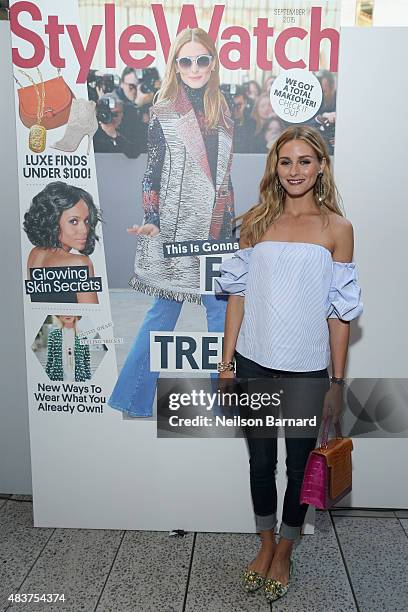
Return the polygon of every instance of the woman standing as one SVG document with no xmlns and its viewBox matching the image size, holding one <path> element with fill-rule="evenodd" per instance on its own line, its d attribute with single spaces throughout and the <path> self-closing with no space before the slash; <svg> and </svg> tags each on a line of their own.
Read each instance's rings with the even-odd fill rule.
<svg viewBox="0 0 408 612">
<path fill-rule="evenodd" d="M 77 333 L 77 323 L 81 318 L 81 316 L 62 315 L 57 315 L 58 328 L 51 331 L 48 337 L 47 348 L 47 361 L 45 370 L 50 379 L 54 381 L 77 382 L 85 381 L 91 379 L 90 356 L 90 351 L 89 346 L 81 344 Z"/>
<path fill-rule="evenodd" d="M 226 301 L 211 295 L 201 297 L 199 257 L 187 255 L 173 256 L 167 247 L 180 242 L 231 239 L 234 213 L 233 192 L 230 178 L 233 124 L 230 111 L 220 89 L 218 56 L 213 40 L 203 29 L 196 28 L 181 30 L 171 47 L 162 86 L 151 112 L 148 135 L 148 161 L 143 183 L 144 222 L 142 226 L 134 226 L 127 231 L 138 235 L 134 274 L 131 283 L 134 288 L 155 298 L 152 308 L 148 312 L 127 358 L 109 401 L 110 406 L 136 416 L 151 416 L 158 372 L 150 372 L 150 331 L 173 331 L 184 301 L 205 305 L 209 332 L 223 331 Z"/>
<path fill-rule="evenodd" d="M 239 251 L 221 267 L 221 277 L 218 282 L 220 292 L 230 294 L 226 317 L 223 362 L 218 365 L 222 378 L 233 378 L 235 367 L 238 378 L 268 377 L 286 379 L 305 379 L 311 389 L 313 379 L 320 379 L 320 393 L 311 400 L 306 392 L 290 401 L 289 410 L 297 408 L 299 413 L 327 414 L 334 410 L 335 421 L 342 405 L 342 388 L 349 341 L 349 321 L 360 315 L 362 307 L 353 258 L 353 231 L 351 223 L 342 216 L 332 175 L 327 147 L 318 132 L 308 127 L 291 127 L 282 133 L 268 155 L 264 176 L 260 185 L 260 202 L 243 216 Z M 244 573 L 243 585 L 249 593 L 263 586 L 268 602 L 277 599 L 287 592 L 292 568 L 291 555 L 293 544 L 299 536 L 308 506 L 299 502 L 301 484 L 308 455 L 315 446 L 316 438 L 294 438 L 286 435 L 287 467 L 288 480 L 284 500 L 279 543 L 275 542 L 277 495 L 274 475 L 277 457 L 277 438 L 258 438 L 250 428 L 246 428 L 250 459 L 250 482 L 257 531 L 260 535 L 261 545 L 259 552 Z M 330 389 L 327 368 L 330 358 L 332 375 Z"/>
</svg>

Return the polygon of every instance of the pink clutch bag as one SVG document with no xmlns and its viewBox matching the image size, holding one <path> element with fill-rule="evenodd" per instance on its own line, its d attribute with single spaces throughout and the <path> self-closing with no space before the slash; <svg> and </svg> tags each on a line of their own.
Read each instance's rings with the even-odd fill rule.
<svg viewBox="0 0 408 612">
<path fill-rule="evenodd" d="M 306 466 L 300 496 L 300 503 L 305 503 L 314 506 L 319 509 L 326 510 L 333 506 L 352 490 L 352 477 L 351 454 L 353 448 L 352 439 L 342 437 L 339 423 L 335 423 L 336 437 L 328 442 L 328 436 L 331 420 L 329 416 L 323 422 L 323 431 L 320 442 L 320 446 L 316 447 L 310 454 Z"/>
</svg>

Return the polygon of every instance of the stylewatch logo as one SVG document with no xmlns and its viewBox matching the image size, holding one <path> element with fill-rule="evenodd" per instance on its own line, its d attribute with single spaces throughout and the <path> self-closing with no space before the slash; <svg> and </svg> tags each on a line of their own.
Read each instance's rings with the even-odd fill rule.
<svg viewBox="0 0 408 612">
<path fill-rule="evenodd" d="M 61 56 L 60 37 L 68 36 L 77 58 L 80 68 L 77 77 L 77 83 L 84 83 L 93 62 L 98 44 L 104 38 L 106 68 L 117 68 L 117 50 L 121 59 L 127 65 L 140 70 L 154 64 L 159 47 L 166 61 L 171 43 L 164 4 L 151 4 L 152 16 L 156 27 L 158 39 L 152 29 L 145 25 L 139 24 L 128 25 L 118 36 L 116 25 L 116 12 L 115 3 L 104 4 L 104 24 L 93 24 L 87 41 L 82 41 L 77 24 L 61 24 L 57 15 L 49 15 L 44 19 L 41 10 L 35 3 L 27 1 L 18 1 L 10 8 L 10 19 L 11 29 L 15 37 L 29 42 L 34 47 L 31 57 L 23 57 L 16 46 L 12 48 L 13 63 L 20 68 L 32 68 L 40 65 L 44 58 L 48 46 L 50 63 L 57 68 L 64 68 L 66 64 L 65 58 Z M 338 67 L 339 33 L 335 28 L 322 28 L 322 10 L 319 6 L 311 8 L 309 30 L 299 27 L 288 27 L 277 34 L 274 27 L 270 27 L 268 18 L 259 17 L 255 26 L 249 29 L 236 25 L 221 28 L 226 6 L 218 4 L 213 6 L 208 32 L 213 39 L 220 39 L 219 59 L 222 66 L 230 70 L 249 70 L 254 61 L 261 70 L 271 71 L 275 61 L 284 71 L 296 68 L 319 71 L 321 41 L 327 39 L 330 43 L 330 71 L 336 72 Z M 195 6 L 191 4 L 185 4 L 181 7 L 177 33 L 186 28 L 199 27 Z M 286 50 L 288 43 L 293 39 L 304 40 L 309 36 L 308 57 L 289 58 Z M 44 36 L 46 43 L 40 35 L 20 23 L 20 16 L 27 12 L 34 22 L 42 22 L 46 19 L 44 26 Z M 268 57 L 268 44 L 271 39 L 275 39 L 273 57 Z M 255 39 L 255 58 L 251 58 L 251 39 Z M 142 57 L 134 58 L 132 52 L 146 52 Z M 231 52 L 238 55 L 237 59 L 231 59 Z"/>
</svg>

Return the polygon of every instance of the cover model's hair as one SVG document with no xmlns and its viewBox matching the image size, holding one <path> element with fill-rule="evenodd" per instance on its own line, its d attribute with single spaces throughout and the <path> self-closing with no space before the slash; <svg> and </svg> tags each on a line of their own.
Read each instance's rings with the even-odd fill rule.
<svg viewBox="0 0 408 612">
<path fill-rule="evenodd" d="M 176 100 L 180 85 L 179 78 L 176 72 L 176 60 L 183 45 L 190 42 L 196 42 L 200 43 L 207 49 L 209 54 L 213 56 L 214 65 L 204 96 L 204 113 L 208 127 L 213 129 L 217 126 L 221 110 L 226 107 L 225 98 L 220 90 L 219 63 L 218 53 L 214 41 L 205 30 L 198 28 L 186 28 L 179 33 L 171 46 L 162 85 L 156 97 L 156 101 L 167 100 Z"/>
<path fill-rule="evenodd" d="M 308 126 L 294 126 L 286 129 L 274 143 L 268 155 L 264 175 L 261 181 L 259 203 L 235 220 L 242 219 L 241 233 L 251 245 L 256 244 L 265 233 L 270 224 L 277 220 L 283 212 L 286 193 L 280 183 L 277 170 L 280 149 L 288 142 L 294 140 L 301 140 L 307 143 L 314 151 L 319 162 L 325 161 L 321 179 L 325 197 L 322 207 L 318 201 L 317 180 L 314 189 L 316 203 L 325 215 L 330 211 L 343 216 L 340 204 L 340 197 L 334 182 L 329 153 L 325 141 L 316 129 Z"/>
<path fill-rule="evenodd" d="M 75 320 L 73 322 L 73 327 L 75 331 L 76 334 L 77 332 L 77 323 L 81 320 L 82 316 L 61 315 L 53 315 L 53 323 L 62 329 L 64 326 L 65 328 L 65 323 L 64 318 L 68 316 Z"/>
<path fill-rule="evenodd" d="M 34 196 L 29 209 L 25 214 L 23 227 L 30 241 L 33 245 L 47 249 L 61 248 L 60 237 L 60 219 L 63 212 L 73 207 L 81 200 L 85 202 L 89 212 L 88 223 L 89 229 L 85 246 L 80 252 L 86 256 L 94 252 L 95 242 L 99 239 L 95 230 L 98 223 L 101 219 L 100 214 L 94 203 L 92 196 L 86 191 L 80 188 L 61 181 L 50 182 L 41 192 Z"/>
</svg>

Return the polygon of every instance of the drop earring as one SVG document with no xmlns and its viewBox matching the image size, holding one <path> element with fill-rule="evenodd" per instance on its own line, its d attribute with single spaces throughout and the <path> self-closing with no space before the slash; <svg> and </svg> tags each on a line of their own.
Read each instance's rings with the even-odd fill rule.
<svg viewBox="0 0 408 612">
<path fill-rule="evenodd" d="M 319 171 L 317 178 L 317 186 L 316 188 L 319 205 L 319 206 L 323 206 L 325 198 L 325 191 L 323 182 L 322 178 L 324 173 L 320 172 Z"/>
<path fill-rule="evenodd" d="M 284 190 L 279 179 L 280 178 L 277 178 L 275 184 L 275 186 L 276 192 L 280 201 L 282 201 L 284 196 Z"/>
</svg>

